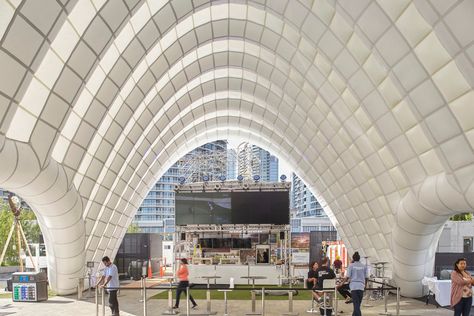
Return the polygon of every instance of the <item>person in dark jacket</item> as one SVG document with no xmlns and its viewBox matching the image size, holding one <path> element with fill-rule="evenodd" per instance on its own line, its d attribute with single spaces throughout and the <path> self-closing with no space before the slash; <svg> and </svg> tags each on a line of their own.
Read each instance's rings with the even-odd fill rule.
<svg viewBox="0 0 474 316">
<path fill-rule="evenodd" d="M 317 261 L 314 261 L 310 264 L 307 279 L 307 288 L 310 289 L 314 289 L 315 287 L 317 282 L 317 276 L 316 272 L 319 267 L 319 265 Z M 313 298 L 314 296 L 314 294 L 313 294 Z M 314 290 L 313 291 L 313 292 L 314 293 Z"/>
<path fill-rule="evenodd" d="M 328 258 L 326 257 L 321 261 L 321 265 L 316 271 L 316 276 L 317 280 L 315 288 L 316 291 L 313 292 L 313 295 L 316 300 L 321 301 L 322 299 L 322 293 L 324 280 L 329 279 L 335 279 L 336 275 L 333 269 L 332 269 L 328 266 L 329 262 Z"/>
</svg>

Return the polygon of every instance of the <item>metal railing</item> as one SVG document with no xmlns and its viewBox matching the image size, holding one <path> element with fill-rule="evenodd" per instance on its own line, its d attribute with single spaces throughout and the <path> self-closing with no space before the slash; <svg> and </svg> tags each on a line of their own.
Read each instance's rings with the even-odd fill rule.
<svg viewBox="0 0 474 316">
<path fill-rule="evenodd" d="M 147 316 L 147 291 L 153 290 L 160 291 L 166 290 L 170 293 L 179 287 L 170 285 L 166 286 L 146 286 L 146 278 L 142 278 L 142 280 L 140 288 L 134 287 L 112 287 L 106 289 L 109 290 L 116 290 L 135 291 L 140 289 L 141 293 L 141 297 L 140 302 L 143 302 L 142 309 L 142 315 Z M 384 297 L 384 313 L 379 314 L 389 316 L 393 314 L 388 312 L 388 292 L 392 291 L 396 293 L 396 298 L 395 315 L 400 316 L 400 288 L 388 284 L 375 281 L 370 281 L 373 283 L 377 283 L 382 285 L 382 287 L 366 287 L 364 291 L 370 291 L 374 290 L 387 292 Z M 252 295 L 252 312 L 246 315 L 265 315 L 265 287 L 241 287 L 229 289 L 229 287 L 213 287 L 212 290 L 250 291 L 254 293 L 260 292 L 262 297 L 261 300 L 261 312 L 256 312 L 254 307 L 255 305 L 255 295 Z M 106 308 L 105 303 L 105 296 L 106 292 L 104 288 L 98 287 L 95 291 L 96 316 L 104 316 Z M 288 291 L 288 303 L 289 311 L 281 314 L 287 315 L 293 313 L 293 293 L 295 290 L 300 291 L 312 291 L 312 289 L 291 287 L 287 288 L 280 287 L 276 288 L 267 289 L 267 290 Z M 190 316 L 189 295 L 189 286 L 186 289 L 186 315 Z M 168 303 L 171 315 L 177 314 L 172 311 L 172 301 L 170 294 L 168 297 Z M 321 289 L 321 292 L 338 292 L 335 287 Z M 337 316 L 337 298 L 333 298 L 336 300 L 335 309 L 336 307 L 335 313 Z M 99 315 L 100 305 L 102 313 Z M 100 295 L 101 302 L 99 305 L 99 296 Z M 209 292 L 212 289 L 206 288 Z M 210 296 L 208 298 L 210 301 Z"/>
</svg>

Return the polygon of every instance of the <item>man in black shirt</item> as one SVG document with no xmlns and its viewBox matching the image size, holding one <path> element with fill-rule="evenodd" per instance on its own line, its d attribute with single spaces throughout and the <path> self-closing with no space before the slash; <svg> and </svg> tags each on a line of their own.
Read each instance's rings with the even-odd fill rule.
<svg viewBox="0 0 474 316">
<path fill-rule="evenodd" d="M 315 261 L 311 263 L 309 267 L 310 269 L 308 273 L 307 282 L 307 288 L 310 289 L 314 289 L 316 285 L 317 277 L 317 276 L 316 272 L 319 267 L 319 266 L 318 262 Z"/>
<path fill-rule="evenodd" d="M 328 259 L 324 258 L 321 263 L 321 266 L 316 270 L 316 274 L 317 282 L 315 288 L 317 290 L 323 290 L 323 284 L 324 280 L 328 279 L 332 279 L 336 278 L 335 272 L 329 267 L 328 266 Z M 314 291 L 313 295 L 319 302 L 322 298 L 322 292 L 318 291 Z"/>
</svg>

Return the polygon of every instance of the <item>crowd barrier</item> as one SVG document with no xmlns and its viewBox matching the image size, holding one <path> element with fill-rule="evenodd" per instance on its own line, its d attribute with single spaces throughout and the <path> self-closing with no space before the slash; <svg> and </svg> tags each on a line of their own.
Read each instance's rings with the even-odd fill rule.
<svg viewBox="0 0 474 316">
<path fill-rule="evenodd" d="M 142 280 L 140 288 L 122 287 L 108 288 L 109 290 L 132 291 L 140 290 L 141 294 L 140 302 L 143 302 L 142 311 L 142 316 L 147 316 L 147 295 L 148 291 L 166 291 L 170 294 L 178 287 L 173 285 L 165 286 L 146 286 L 146 278 L 142 278 Z M 241 291 L 251 291 L 252 293 L 261 292 L 261 312 L 255 312 L 255 295 L 252 295 L 252 311 L 245 315 L 265 315 L 265 287 L 240 287 L 231 289 L 228 287 L 214 287 L 206 290 L 211 291 L 211 290 L 220 291 L 224 290 Z M 372 284 L 379 284 L 383 287 L 367 287 L 364 291 L 376 291 L 391 292 L 396 292 L 396 306 L 395 315 L 399 316 L 400 312 L 400 288 L 392 286 L 388 284 L 371 280 Z M 106 304 L 106 291 L 102 288 L 97 288 L 95 292 L 96 316 L 105 316 Z M 289 311 L 281 315 L 293 315 L 298 313 L 293 313 L 293 293 L 295 290 L 302 291 L 312 291 L 311 289 L 290 287 L 288 288 L 279 287 L 266 290 L 288 291 L 288 301 Z M 172 302 L 171 295 L 168 295 L 168 310 L 164 311 L 162 315 L 176 315 L 171 306 Z M 195 315 L 190 313 L 189 298 L 189 286 L 186 289 L 186 316 Z M 380 314 L 388 316 L 393 315 L 388 310 L 387 304 L 388 299 L 388 295 L 384 295 L 384 313 Z M 321 289 L 324 292 L 336 292 L 335 286 Z M 216 314 L 205 311 L 198 314 L 205 315 Z M 335 303 L 336 309 L 334 314 L 337 315 L 337 303 Z M 225 312 L 227 316 L 227 305 L 225 307 Z M 98 314 L 101 306 L 101 315 Z M 207 300 L 210 300 L 210 296 L 208 296 Z M 227 304 L 227 299 L 224 304 Z M 99 305 L 99 299 L 101 302 Z"/>
</svg>

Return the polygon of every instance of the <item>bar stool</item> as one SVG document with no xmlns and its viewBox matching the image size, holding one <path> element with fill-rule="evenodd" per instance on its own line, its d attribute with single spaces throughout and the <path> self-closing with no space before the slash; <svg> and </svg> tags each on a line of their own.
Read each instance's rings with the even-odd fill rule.
<svg viewBox="0 0 474 316">
<path fill-rule="evenodd" d="M 323 287 L 324 289 L 331 288 L 331 290 L 323 290 L 323 306 L 324 314 L 322 315 L 326 316 L 327 314 L 327 310 L 332 308 L 337 316 L 337 302 L 336 300 L 336 304 L 332 304 L 332 302 L 328 305 L 326 301 L 327 296 L 325 295 L 329 294 L 330 295 L 330 299 L 328 300 L 334 300 L 336 296 L 336 279 L 326 279 L 324 280 L 323 281 Z M 333 305 L 336 305 L 335 310 L 333 309 Z"/>
</svg>

